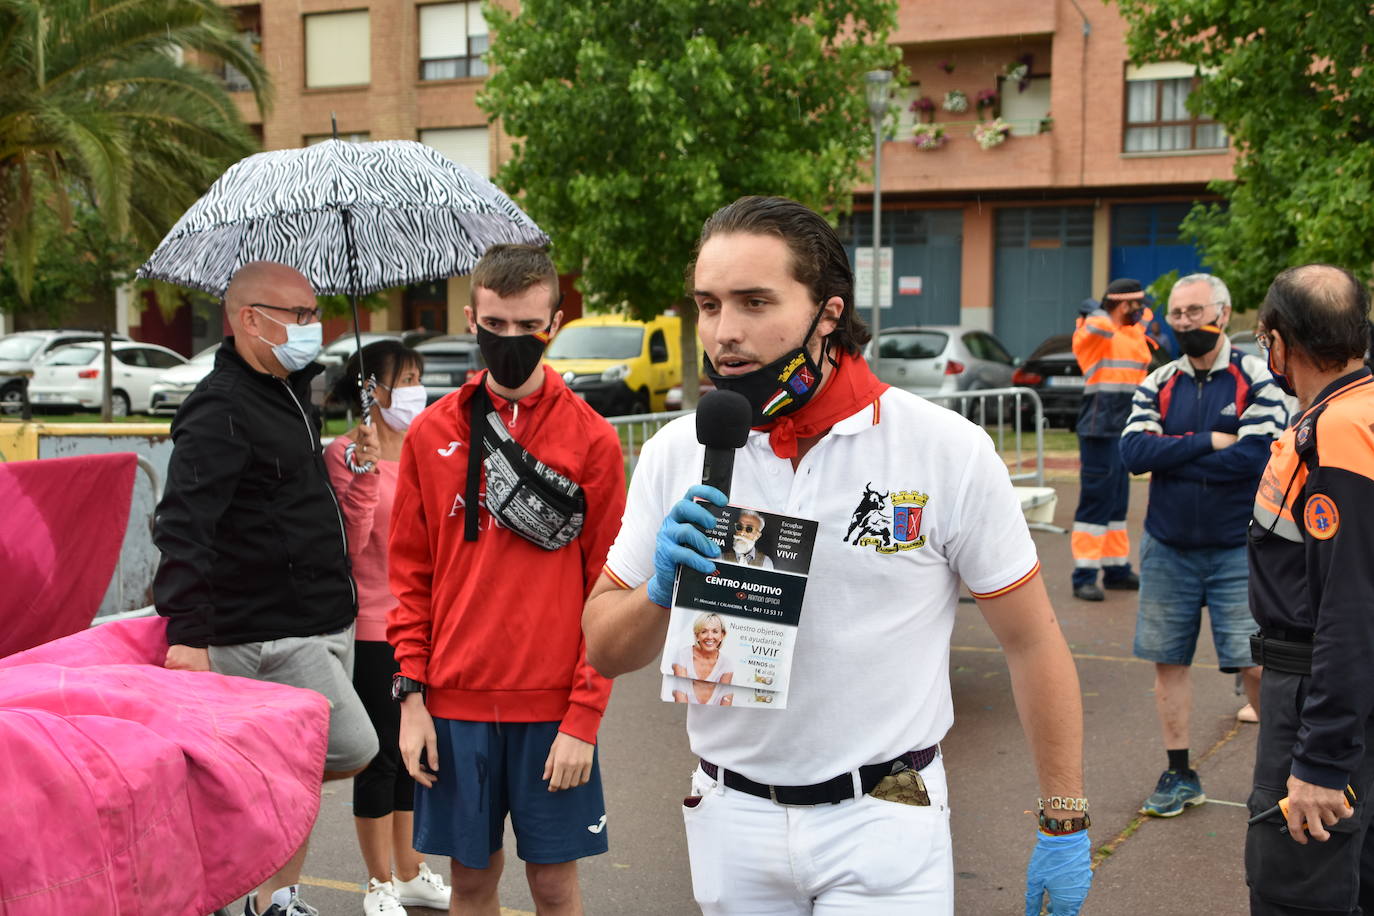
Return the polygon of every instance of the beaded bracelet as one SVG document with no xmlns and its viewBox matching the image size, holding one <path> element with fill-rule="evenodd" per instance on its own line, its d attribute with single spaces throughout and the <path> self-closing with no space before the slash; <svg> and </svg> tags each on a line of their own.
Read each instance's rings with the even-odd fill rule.
<svg viewBox="0 0 1374 916">
<path fill-rule="evenodd" d="M 1048 798 L 1038 798 L 1038 804 L 1041 810 L 1052 807 L 1064 810 L 1081 811 L 1087 811 L 1089 806 L 1088 799 L 1080 797 L 1075 798 L 1058 796 L 1052 796 Z"/>
<path fill-rule="evenodd" d="M 1047 817 L 1043 809 L 1039 812 L 1038 823 L 1041 831 L 1050 835 L 1061 836 L 1085 830 L 1091 825 L 1090 816 L 1085 812 L 1082 818 L 1063 819 Z"/>
</svg>

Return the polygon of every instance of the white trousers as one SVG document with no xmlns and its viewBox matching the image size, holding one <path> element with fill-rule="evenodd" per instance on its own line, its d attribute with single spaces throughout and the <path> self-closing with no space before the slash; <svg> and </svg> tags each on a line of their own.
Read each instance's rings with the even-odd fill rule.
<svg viewBox="0 0 1374 916">
<path fill-rule="evenodd" d="M 692 794 L 683 805 L 694 896 L 705 916 L 792 916 L 799 913 L 820 916 L 948 916 L 953 913 L 953 871 L 947 784 L 940 755 L 921 771 L 932 805 L 918 807 L 862 796 L 833 805 L 790 807 L 727 788 L 698 769 L 692 777 Z"/>
</svg>

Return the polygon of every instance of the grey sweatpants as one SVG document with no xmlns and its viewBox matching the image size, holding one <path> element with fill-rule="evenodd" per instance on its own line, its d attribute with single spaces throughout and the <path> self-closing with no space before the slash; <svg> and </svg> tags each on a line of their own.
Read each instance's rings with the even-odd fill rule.
<svg viewBox="0 0 1374 916">
<path fill-rule="evenodd" d="M 359 769 L 367 765 L 379 750 L 376 733 L 352 684 L 354 626 L 342 630 L 310 637 L 288 637 L 260 642 L 208 647 L 211 670 L 219 674 L 244 677 L 313 690 L 323 695 L 331 706 L 326 771 L 345 772 Z"/>
</svg>

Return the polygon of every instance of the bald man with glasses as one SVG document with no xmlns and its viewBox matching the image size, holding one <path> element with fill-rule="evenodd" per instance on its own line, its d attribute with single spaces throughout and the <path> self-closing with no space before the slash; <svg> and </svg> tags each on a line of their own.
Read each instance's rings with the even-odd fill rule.
<svg viewBox="0 0 1374 916">
<path fill-rule="evenodd" d="M 314 361 L 323 341 L 314 291 L 304 276 L 286 265 L 255 261 L 238 270 L 225 294 L 226 316 L 233 332 L 219 347 L 212 372 L 189 395 L 173 421 L 167 485 L 155 516 L 154 540 L 162 555 L 153 586 L 157 612 L 168 619 L 166 668 L 249 677 L 314 690 L 329 699 L 331 711 L 324 780 L 346 778 L 363 769 L 377 752 L 377 736 L 351 682 L 356 602 L 342 519 L 325 467 L 318 423 L 309 406 L 310 383 L 324 367 Z M 244 901 L 244 916 L 311 916 L 314 912 L 296 894 L 305 855 L 305 847 Z M 375 430 L 360 426 L 359 463 L 379 457 Z"/>
</svg>

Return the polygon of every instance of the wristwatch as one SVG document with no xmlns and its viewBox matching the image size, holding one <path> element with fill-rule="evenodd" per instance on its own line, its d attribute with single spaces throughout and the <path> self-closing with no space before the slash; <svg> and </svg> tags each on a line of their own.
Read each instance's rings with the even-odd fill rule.
<svg viewBox="0 0 1374 916">
<path fill-rule="evenodd" d="M 394 701 L 401 702 L 410 694 L 418 692 L 423 696 L 425 692 L 425 684 L 402 675 L 398 673 L 392 677 L 391 696 Z"/>
</svg>

